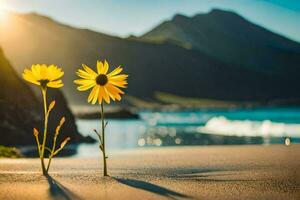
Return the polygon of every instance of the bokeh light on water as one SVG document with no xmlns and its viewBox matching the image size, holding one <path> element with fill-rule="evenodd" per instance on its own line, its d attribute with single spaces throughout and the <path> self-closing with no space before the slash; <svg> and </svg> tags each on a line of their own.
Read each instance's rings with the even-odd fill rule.
<svg viewBox="0 0 300 200">
<path fill-rule="evenodd" d="M 218 145 L 241 144 L 270 144 L 277 143 L 289 145 L 292 142 L 299 142 L 300 134 L 300 109 L 280 109 L 275 109 L 237 110 L 213 111 L 166 112 L 139 112 L 140 119 L 136 120 L 125 119 L 121 120 L 112 119 L 108 119 L 108 125 L 106 131 L 106 142 L 109 153 L 116 150 L 132 148 L 153 147 L 190 145 Z M 77 120 L 77 124 L 80 132 L 85 135 L 89 135 L 97 139 L 92 130 L 96 129 L 100 131 L 100 120 Z M 98 143 L 94 144 L 84 144 L 79 146 L 78 151 L 78 156 L 98 156 Z M 289 141 L 285 140 L 289 137 Z"/>
</svg>

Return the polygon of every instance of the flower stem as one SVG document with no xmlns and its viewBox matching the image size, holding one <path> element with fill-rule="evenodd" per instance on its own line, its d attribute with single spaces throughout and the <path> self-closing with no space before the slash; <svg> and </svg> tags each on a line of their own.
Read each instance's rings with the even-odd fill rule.
<svg viewBox="0 0 300 200">
<path fill-rule="evenodd" d="M 40 149 L 41 146 L 40 145 L 38 136 L 35 136 L 36 141 L 37 145 L 38 152 L 40 159 L 41 157 L 41 147 Z"/>
<path fill-rule="evenodd" d="M 53 145 L 50 156 L 49 157 L 48 164 L 46 170 L 47 174 L 48 172 L 50 167 L 51 161 L 52 160 L 55 149 L 57 137 L 55 136 L 54 135 L 54 140 Z"/>
<path fill-rule="evenodd" d="M 103 174 L 104 176 L 108 176 L 107 171 L 107 166 L 106 157 L 107 159 L 105 152 L 105 127 L 104 116 L 104 112 L 103 103 L 101 103 L 101 113 L 102 129 L 102 145 L 103 161 Z"/>
<path fill-rule="evenodd" d="M 46 173 L 48 173 L 51 162 L 52 157 L 54 156 L 52 154 L 49 158 L 48 165 L 47 166 Z"/>
<path fill-rule="evenodd" d="M 41 158 L 41 163 L 42 167 L 43 175 L 46 175 L 47 173 L 46 168 L 45 170 L 44 155 L 46 142 L 47 130 L 48 123 L 47 104 L 46 93 L 47 95 L 47 88 L 45 87 L 46 88 L 42 88 L 43 101 L 44 105 L 44 128 L 43 141 L 42 146 L 40 160 Z"/>
</svg>

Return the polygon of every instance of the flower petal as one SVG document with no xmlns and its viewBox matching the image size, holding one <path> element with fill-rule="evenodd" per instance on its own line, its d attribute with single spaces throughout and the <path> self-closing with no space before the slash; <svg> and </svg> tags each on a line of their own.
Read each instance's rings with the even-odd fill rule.
<svg viewBox="0 0 300 200">
<path fill-rule="evenodd" d="M 98 74 L 107 74 L 108 68 L 109 70 L 109 65 L 107 61 L 105 60 L 103 64 L 101 61 L 97 61 L 97 66 Z"/>
<path fill-rule="evenodd" d="M 29 82 L 37 85 L 40 85 L 39 81 L 38 83 L 34 78 L 33 80 L 31 76 L 28 76 L 28 74 L 23 74 L 23 79 L 24 79 Z"/>
<path fill-rule="evenodd" d="M 109 80 L 120 81 L 124 80 L 129 76 L 125 74 L 120 74 L 122 75 L 118 75 L 109 77 Z"/>
<path fill-rule="evenodd" d="M 97 70 L 98 74 L 102 74 L 101 73 L 103 67 L 103 63 L 101 61 L 97 61 Z"/>
<path fill-rule="evenodd" d="M 109 65 L 107 61 L 105 59 L 104 64 L 102 73 L 104 74 L 107 74 L 109 67 Z"/>
<path fill-rule="evenodd" d="M 105 85 L 107 86 L 105 86 L 110 93 L 114 94 L 118 94 L 121 93 L 119 94 L 124 94 L 124 92 L 120 90 L 120 89 L 109 83 L 107 84 Z"/>
<path fill-rule="evenodd" d="M 96 91 L 95 92 L 92 102 L 92 104 L 95 104 L 97 101 L 99 93 L 99 91 L 101 87 L 98 86 Z"/>
<path fill-rule="evenodd" d="M 118 67 L 111 72 L 106 76 L 111 77 L 118 74 L 122 72 L 123 68 L 122 70 L 122 67 L 118 66 L 120 67 Z"/>
<path fill-rule="evenodd" d="M 85 79 L 76 79 L 78 80 L 74 80 L 74 84 L 75 83 L 79 85 L 84 85 L 95 84 L 96 83 L 95 80 Z"/>
<path fill-rule="evenodd" d="M 86 72 L 91 75 L 95 77 L 97 76 L 97 73 L 89 67 L 87 65 L 83 64 L 82 65 L 83 67 Z"/>
<path fill-rule="evenodd" d="M 107 104 L 110 104 L 110 99 L 109 94 L 106 89 L 105 87 L 102 87 L 104 92 L 104 96 L 103 94 L 104 99 Z"/>
<path fill-rule="evenodd" d="M 31 70 L 34 75 L 37 79 L 40 79 L 40 65 L 32 65 Z"/>
<path fill-rule="evenodd" d="M 98 90 L 99 92 L 99 87 L 97 84 L 92 90 L 88 98 L 88 102 L 90 103 L 94 98 L 97 91 Z"/>
<path fill-rule="evenodd" d="M 125 88 L 127 88 L 127 86 L 125 85 L 129 84 L 125 81 L 109 81 L 110 83 L 118 87 Z"/>
<path fill-rule="evenodd" d="M 47 82 L 47 87 L 55 88 L 59 88 L 63 87 L 63 85 L 62 80 L 58 80 L 56 81 L 52 81 L 48 83 Z"/>
<path fill-rule="evenodd" d="M 80 91 L 85 91 L 95 86 L 97 84 L 94 83 L 92 84 L 90 84 L 82 85 L 76 88 Z"/>
</svg>

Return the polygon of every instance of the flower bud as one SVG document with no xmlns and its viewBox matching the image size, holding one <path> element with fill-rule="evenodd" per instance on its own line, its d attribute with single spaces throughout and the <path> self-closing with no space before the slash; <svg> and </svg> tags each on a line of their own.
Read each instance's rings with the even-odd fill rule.
<svg viewBox="0 0 300 200">
<path fill-rule="evenodd" d="M 36 138 L 37 137 L 38 137 L 39 132 L 38 131 L 35 127 L 33 130 L 33 133 Z"/>
<path fill-rule="evenodd" d="M 55 103 L 57 102 L 53 101 L 52 101 L 49 106 L 48 111 L 49 112 L 55 107 Z"/>
<path fill-rule="evenodd" d="M 61 142 L 60 149 L 64 148 L 64 147 L 70 139 L 70 137 L 66 138 L 62 143 Z"/>
</svg>

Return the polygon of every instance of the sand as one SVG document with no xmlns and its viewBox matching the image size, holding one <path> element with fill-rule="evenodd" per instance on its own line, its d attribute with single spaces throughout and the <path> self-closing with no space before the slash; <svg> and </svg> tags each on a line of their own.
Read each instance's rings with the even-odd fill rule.
<svg viewBox="0 0 300 200">
<path fill-rule="evenodd" d="M 40 174 L 40 164 L 38 159 L 0 159 L 0 199 L 20 199 L 24 200 L 29 199 L 125 199 L 247 199 L 300 199 L 300 145 L 293 145 L 289 147 L 278 145 L 270 146 L 232 146 L 220 147 L 216 146 L 204 147 L 160 148 L 124 151 L 110 155 L 108 161 L 110 177 L 102 177 L 101 164 L 101 158 L 59 158 L 54 160 L 49 177 L 45 177 Z"/>
</svg>

